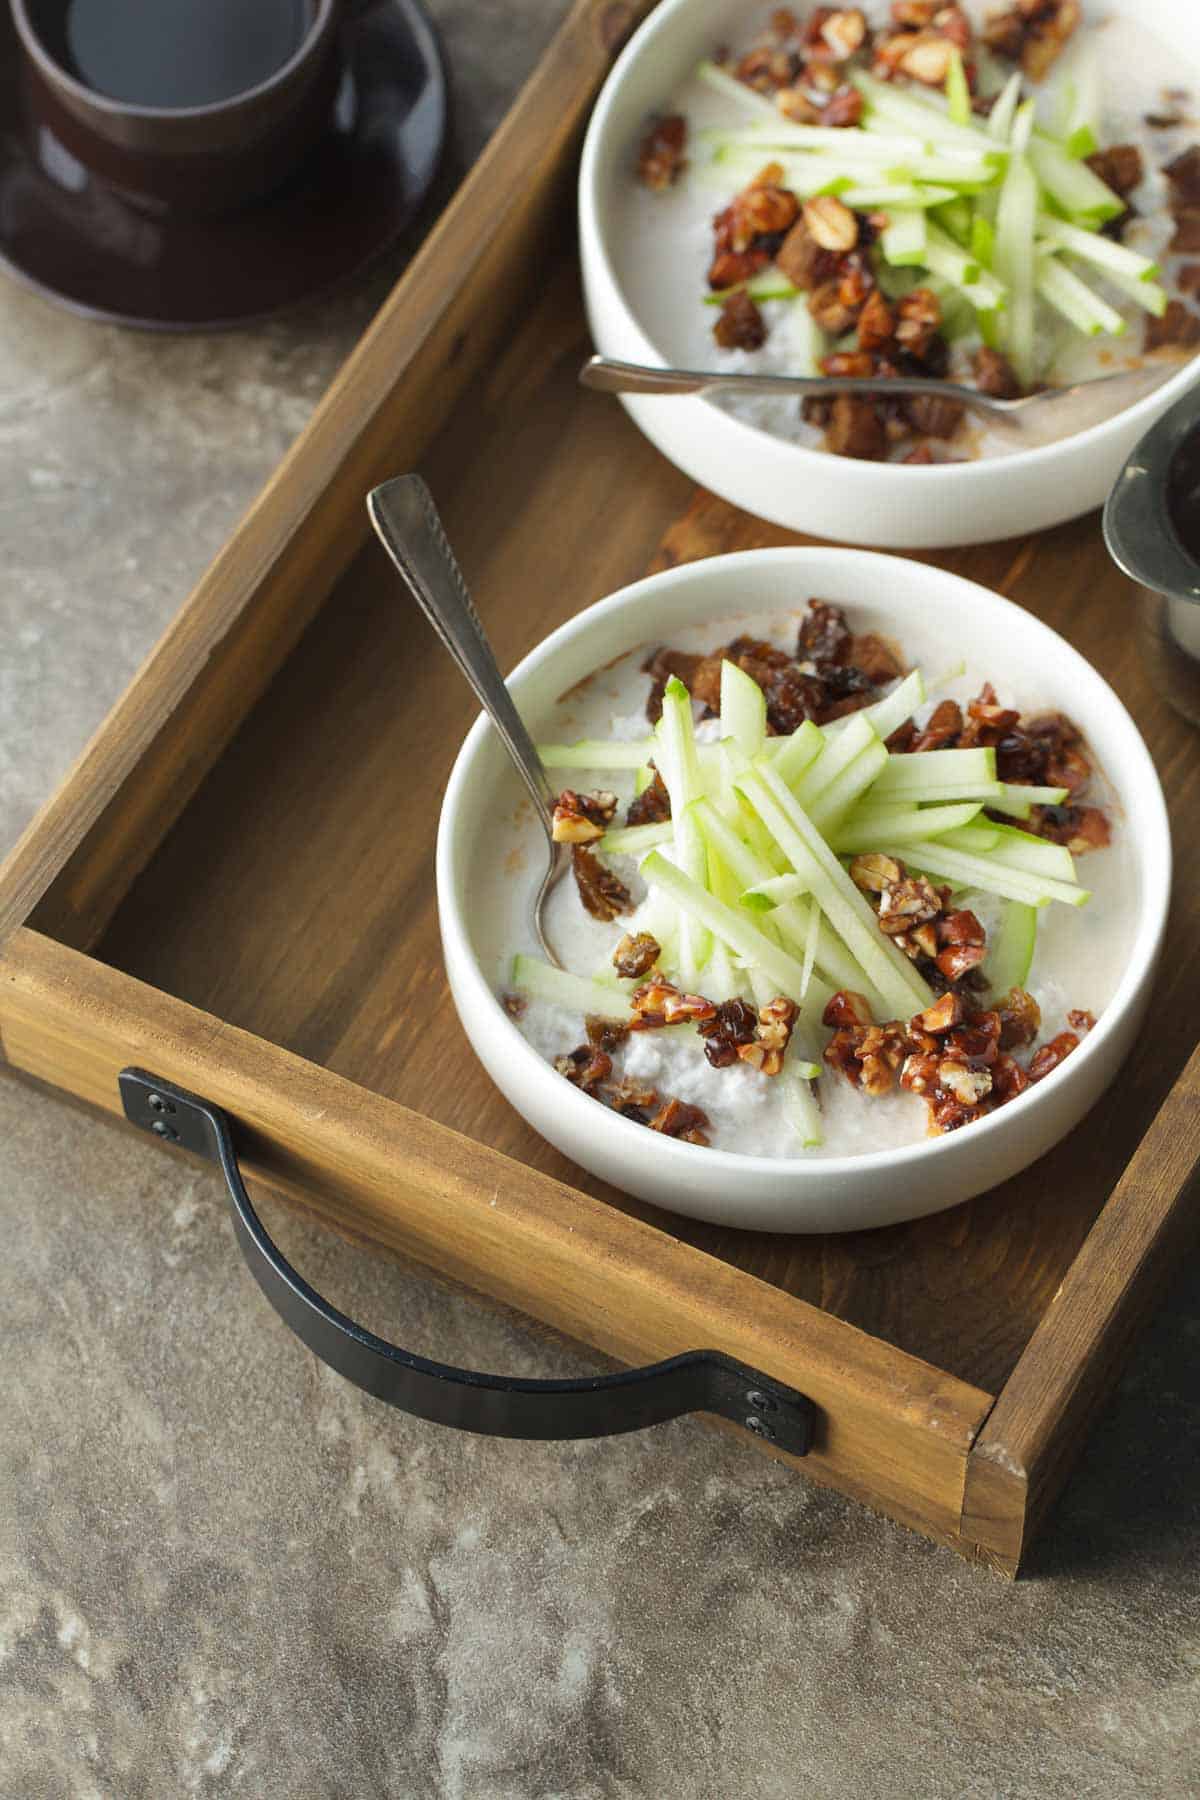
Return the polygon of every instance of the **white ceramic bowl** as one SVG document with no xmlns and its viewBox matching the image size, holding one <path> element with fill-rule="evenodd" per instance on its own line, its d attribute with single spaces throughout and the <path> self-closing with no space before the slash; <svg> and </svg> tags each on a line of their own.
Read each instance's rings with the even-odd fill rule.
<svg viewBox="0 0 1200 1800">
<path fill-rule="evenodd" d="M 1138 438 L 1195 378 L 1195 363 L 1187 365 L 1158 390 L 1098 426 L 1049 446 L 930 469 L 856 461 L 781 440 L 699 398 L 625 397 L 622 402 L 645 435 L 686 474 L 740 507 L 785 527 L 855 544 L 915 548 L 978 543 L 1048 527 L 1101 505 Z M 631 40 L 615 65 L 596 104 L 585 143 L 579 185 L 579 222 L 584 289 L 592 337 L 599 353 L 663 367 L 671 361 L 623 290 L 616 247 L 621 189 L 632 180 L 632 154 L 645 124 L 703 57 L 770 10 L 764 0 L 751 17 L 728 0 L 663 0 Z M 1085 0 L 1085 17 L 1133 16 L 1176 49 L 1184 82 L 1200 83 L 1200 8 L 1173 0 Z M 686 274 L 674 278 L 683 305 L 694 284 Z"/>
<path fill-rule="evenodd" d="M 1046 1151 L 1076 1124 L 1113 1078 L 1142 1021 L 1164 925 L 1170 885 L 1170 841 L 1161 789 L 1146 747 L 1119 699 L 1083 658 L 1051 630 L 1015 605 L 963 578 L 899 558 L 842 549 L 798 547 L 722 556 L 649 577 L 588 608 L 547 638 L 514 671 L 509 685 L 535 737 L 551 728 L 558 698 L 611 660 L 647 642 L 667 642 L 682 627 L 742 611 L 796 612 L 813 593 L 848 605 L 859 629 L 888 629 L 903 645 L 906 629 L 941 632 L 975 672 L 1012 686 L 1018 670 L 1027 669 L 1038 701 L 1056 695 L 1086 734 L 1115 792 L 1123 817 L 1116 855 L 1133 862 L 1138 900 L 1114 997 L 1078 1050 L 1036 1088 L 984 1119 L 953 1134 L 894 1150 L 813 1161 L 735 1155 L 672 1140 L 616 1115 L 569 1084 L 530 1046 L 500 1005 L 492 984 L 503 963 L 504 884 L 520 878 L 532 896 L 541 868 L 514 877 L 487 845 L 488 821 L 511 817 L 523 791 L 489 722 L 477 720 L 458 757 L 443 801 L 437 851 L 438 904 L 446 969 L 460 1018 L 480 1061 L 508 1099 L 542 1135 L 579 1164 L 624 1190 L 684 1214 L 758 1230 L 823 1231 L 881 1226 L 947 1208 L 1012 1176 Z"/>
</svg>

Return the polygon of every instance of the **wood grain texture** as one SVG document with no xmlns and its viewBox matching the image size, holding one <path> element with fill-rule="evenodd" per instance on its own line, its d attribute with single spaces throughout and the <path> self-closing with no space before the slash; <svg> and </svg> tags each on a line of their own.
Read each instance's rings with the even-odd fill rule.
<svg viewBox="0 0 1200 1800">
<path fill-rule="evenodd" d="M 1200 1053 L 1197 1049 L 1165 1103 L 1048 1308 L 970 1454 L 962 1536 L 980 1558 L 1006 1573 L 1013 1573 L 1062 1482 L 1080 1442 L 1154 1296 L 1200 1236 Z"/>
<path fill-rule="evenodd" d="M 378 481 L 416 463 L 457 397 L 478 377 L 547 256 L 572 182 L 576 149 L 587 111 L 611 60 L 651 0 L 579 0 L 494 138 L 287 456 L 129 689 L 0 868 L 0 942 L 24 920 L 84 949 L 95 941 L 120 899 L 327 596 L 368 532 L 362 497 Z"/>
<path fill-rule="evenodd" d="M 454 751 L 475 710 L 464 685 L 399 590 L 382 554 L 368 546 L 114 920 L 101 954 L 149 982 L 644 1218 L 654 1215 L 585 1175 L 530 1131 L 475 1066 L 442 978 L 432 874 L 435 817 Z M 645 570 L 734 548 L 796 540 L 688 487 L 606 399 L 577 390 L 575 372 L 587 342 L 570 267 L 562 266 L 489 382 L 448 424 L 424 465 L 505 667 L 573 611 Z M 819 1239 L 761 1236 L 676 1219 L 668 1228 L 700 1247 L 992 1392 L 1011 1372 L 1191 1045 L 1187 1008 L 1173 1003 L 1122 1078 L 1122 1101 L 1100 1134 L 1087 1122 L 1033 1170 L 964 1209 L 884 1231 Z M 1027 544 L 1002 544 L 930 558 L 1007 592 L 1063 630 L 1113 679 L 1146 730 L 1175 808 L 1183 894 L 1200 878 L 1195 837 L 1178 828 L 1197 789 L 1193 734 L 1148 689 L 1127 624 L 1123 587 L 1089 518 Z M 1167 984 L 1200 1002 L 1200 918 L 1178 907 Z M 396 783 L 393 770 L 424 768 L 422 783 Z"/>
<path fill-rule="evenodd" d="M 12 1066 L 111 1111 L 120 1111 L 116 1077 L 123 1066 L 137 1065 L 225 1106 L 237 1120 L 248 1171 L 284 1194 L 298 1194 L 331 1218 L 631 1364 L 711 1345 L 808 1393 L 819 1409 L 816 1445 L 803 1471 L 947 1542 L 958 1532 L 967 1452 L 993 1398 L 678 1240 L 401 1107 L 25 928 L 13 934 L 0 961 L 0 1045 Z"/>
</svg>

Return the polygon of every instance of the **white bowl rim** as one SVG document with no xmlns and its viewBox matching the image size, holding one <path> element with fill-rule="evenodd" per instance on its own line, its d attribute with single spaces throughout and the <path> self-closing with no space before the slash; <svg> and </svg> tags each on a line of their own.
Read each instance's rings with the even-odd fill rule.
<svg viewBox="0 0 1200 1800">
<path fill-rule="evenodd" d="M 518 683 L 601 620 L 652 593 L 660 593 L 696 577 L 699 570 L 725 569 L 732 577 L 748 564 L 803 562 L 807 571 L 852 572 L 854 566 L 907 564 L 935 583 L 958 589 L 964 600 L 1012 612 L 1098 685 L 1128 743 L 1138 797 L 1136 833 L 1143 863 L 1137 928 L 1118 987 L 1102 1015 L 1069 1058 L 1040 1083 L 969 1127 L 970 1142 L 980 1145 L 1046 1105 L 1056 1086 L 1092 1061 L 1152 976 L 1165 929 L 1171 891 L 1172 855 L 1168 815 L 1157 772 L 1138 727 L 1113 689 L 1079 652 L 1047 624 L 998 593 L 956 573 L 900 556 L 850 547 L 801 545 L 740 551 L 677 566 L 639 579 L 585 608 L 545 637 L 514 667 L 507 681 Z M 768 1157 L 691 1144 L 652 1132 L 602 1106 L 563 1079 L 533 1047 L 505 1011 L 478 962 L 453 891 L 455 819 L 472 767 L 493 727 L 482 713 L 468 732 L 451 771 L 440 814 L 436 853 L 437 900 L 442 934 L 451 940 L 479 1000 L 511 1036 L 513 1053 L 539 1084 L 553 1082 L 556 1102 L 579 1121 L 581 1129 L 616 1130 L 633 1151 L 663 1159 L 685 1159 L 680 1170 L 732 1175 L 740 1168 L 787 1183 L 799 1178 L 826 1180 L 887 1167 L 903 1173 L 960 1143 L 959 1133 L 924 1138 L 905 1146 L 836 1157 Z"/>
<path fill-rule="evenodd" d="M 578 188 L 580 235 L 588 242 L 620 306 L 624 318 L 664 367 L 670 366 L 633 311 L 611 261 L 606 234 L 600 228 L 597 197 L 601 170 L 600 144 L 624 78 L 661 30 L 668 28 L 675 15 L 690 6 L 692 0 L 661 0 L 629 40 L 611 69 L 593 108 L 582 152 Z M 1084 430 L 1052 443 L 1007 451 L 999 456 L 938 463 L 939 480 L 963 483 L 988 475 L 995 479 L 997 466 L 1035 470 L 1069 447 L 1089 448 L 1106 432 L 1119 425 L 1152 421 L 1165 406 L 1179 397 L 1196 378 L 1200 351 L 1185 360 L 1176 373 L 1147 395 Z M 699 401 L 730 430 L 731 438 L 775 446 L 783 454 L 796 457 L 803 468 L 817 458 L 826 463 L 833 452 L 790 441 L 719 407 L 704 395 Z M 899 462 L 871 461 L 862 466 L 854 457 L 837 459 L 851 469 L 866 466 L 874 479 L 893 485 L 930 480 L 924 472 Z"/>
</svg>

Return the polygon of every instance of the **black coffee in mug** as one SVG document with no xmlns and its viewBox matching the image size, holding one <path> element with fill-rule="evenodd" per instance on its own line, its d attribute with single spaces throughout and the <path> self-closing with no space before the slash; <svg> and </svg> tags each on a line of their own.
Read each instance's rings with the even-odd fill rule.
<svg viewBox="0 0 1200 1800">
<path fill-rule="evenodd" d="M 314 21 L 315 0 L 56 0 L 35 0 L 28 8 L 38 35 L 54 60 L 92 91 L 128 105 L 172 109 L 214 105 L 255 88 L 276 73 L 296 53 Z"/>
</svg>

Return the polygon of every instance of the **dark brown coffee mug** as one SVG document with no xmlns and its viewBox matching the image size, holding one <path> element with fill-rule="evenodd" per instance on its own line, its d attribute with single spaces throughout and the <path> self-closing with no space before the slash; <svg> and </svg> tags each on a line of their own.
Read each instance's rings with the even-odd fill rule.
<svg viewBox="0 0 1200 1800">
<path fill-rule="evenodd" d="M 338 27 L 343 0 L 312 0 L 311 19 L 293 53 L 273 73 L 245 90 L 207 104 L 174 107 L 134 104 L 108 96 L 86 85 L 67 66 L 47 22 L 66 10 L 43 0 L 11 0 L 12 15 L 24 57 L 28 99 L 36 118 L 92 174 L 144 205 L 200 214 L 219 214 L 263 198 L 286 179 L 327 129 L 339 82 Z"/>
</svg>

